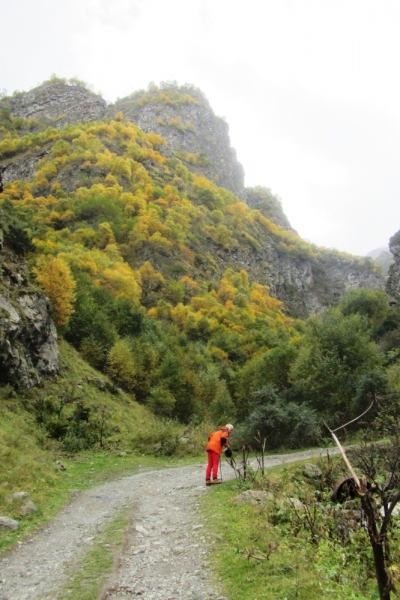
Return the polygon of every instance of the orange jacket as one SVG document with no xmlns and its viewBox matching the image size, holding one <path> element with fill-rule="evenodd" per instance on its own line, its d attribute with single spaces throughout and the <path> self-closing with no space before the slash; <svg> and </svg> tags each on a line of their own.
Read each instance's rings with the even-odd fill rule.
<svg viewBox="0 0 400 600">
<path fill-rule="evenodd" d="M 210 434 L 209 435 L 209 441 L 205 449 L 208 451 L 210 450 L 216 452 L 219 456 L 222 452 L 223 447 L 229 447 L 228 440 L 229 436 L 229 432 L 222 426 L 221 429 Z"/>
</svg>

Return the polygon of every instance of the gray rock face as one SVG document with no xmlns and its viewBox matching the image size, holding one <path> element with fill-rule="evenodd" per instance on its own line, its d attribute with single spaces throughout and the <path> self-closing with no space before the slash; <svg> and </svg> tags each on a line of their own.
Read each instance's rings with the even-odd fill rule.
<svg viewBox="0 0 400 600">
<path fill-rule="evenodd" d="M 52 125 L 56 127 L 63 127 L 69 123 L 100 120 L 108 115 L 106 102 L 99 96 L 91 92 L 82 86 L 63 83 L 46 83 L 28 92 L 23 92 L 3 101 L 10 107 L 13 116 L 28 119 L 42 119 L 57 120 Z"/>
<path fill-rule="evenodd" d="M 390 238 L 389 245 L 390 252 L 392 253 L 394 259 L 394 263 L 390 266 L 389 271 L 389 275 L 386 286 L 386 290 L 388 294 L 392 297 L 392 301 L 398 304 L 400 301 L 400 230 L 395 235 Z"/>
<path fill-rule="evenodd" d="M 271 295 L 284 302 L 291 316 L 303 318 L 322 312 L 326 307 L 336 304 L 342 295 L 351 289 L 366 288 L 376 290 L 384 290 L 385 280 L 380 274 L 363 267 L 356 259 L 339 257 L 330 259 L 322 258 L 318 264 L 307 258 L 298 258 L 280 253 L 278 249 L 269 240 L 264 240 L 260 249 L 254 250 L 246 250 L 242 247 L 229 251 L 225 251 L 218 248 L 210 248 L 209 253 L 213 256 L 221 271 L 229 267 L 246 270 L 251 278 L 260 283 L 269 286 Z"/>
<path fill-rule="evenodd" d="M 36 165 L 43 156 L 43 154 L 39 155 L 26 157 L 8 163 L 0 167 L 3 182 L 9 182 L 17 180 L 28 180 L 34 177 L 36 170 Z"/>
<path fill-rule="evenodd" d="M 186 157 L 189 169 L 193 172 L 204 175 L 218 185 L 226 188 L 239 197 L 244 198 L 244 170 L 241 164 L 237 161 L 236 152 L 230 145 L 229 126 L 224 120 L 216 116 L 204 95 L 195 88 L 183 86 L 177 89 L 181 95 L 187 94 L 196 101 L 176 104 L 165 103 L 161 100 L 147 103 L 141 106 L 137 106 L 138 102 L 133 102 L 131 98 L 127 98 L 117 101 L 114 107 L 114 112 L 122 111 L 125 118 L 134 122 L 146 133 L 156 133 L 165 138 L 172 152 L 181 152 L 180 157 L 185 163 L 185 153 L 196 154 L 199 162 L 190 162 L 190 157 Z"/>
<path fill-rule="evenodd" d="M 41 376 L 53 378 L 58 375 L 60 368 L 60 359 L 57 341 L 57 335 L 55 327 L 50 317 L 50 308 L 48 299 L 43 294 L 33 293 L 26 293 L 12 304 L 10 300 L 0 294 L 0 383 L 9 383 L 18 388 L 28 388 L 40 383 Z"/>
</svg>

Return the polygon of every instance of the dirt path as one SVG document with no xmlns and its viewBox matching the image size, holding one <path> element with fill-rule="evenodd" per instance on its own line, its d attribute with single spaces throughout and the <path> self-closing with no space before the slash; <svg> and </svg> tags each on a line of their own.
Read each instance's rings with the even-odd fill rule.
<svg viewBox="0 0 400 600">
<path fill-rule="evenodd" d="M 79 565 L 79 561 L 92 547 L 92 539 L 115 518 L 124 507 L 131 508 L 132 516 L 117 569 L 108 582 L 104 600 L 118 600 L 137 596 L 145 600 L 225 600 L 216 587 L 207 558 L 208 546 L 198 509 L 201 494 L 212 493 L 212 488 L 204 485 L 204 464 L 139 474 L 108 483 L 77 494 L 68 506 L 40 532 L 0 559 L 0 600 L 56 600 L 71 565 Z M 266 467 L 320 455 L 320 451 L 315 450 L 293 454 L 268 457 L 265 462 Z M 222 472 L 224 481 L 233 477 L 233 470 L 224 462 Z"/>
</svg>

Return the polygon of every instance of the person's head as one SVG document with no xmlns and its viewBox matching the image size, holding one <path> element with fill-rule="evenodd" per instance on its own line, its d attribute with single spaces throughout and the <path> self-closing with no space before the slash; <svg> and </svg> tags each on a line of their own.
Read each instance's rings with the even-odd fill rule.
<svg viewBox="0 0 400 600">
<path fill-rule="evenodd" d="M 232 432 L 234 428 L 233 425 L 229 424 L 227 424 L 226 426 L 225 424 L 225 429 L 230 433 Z"/>
</svg>

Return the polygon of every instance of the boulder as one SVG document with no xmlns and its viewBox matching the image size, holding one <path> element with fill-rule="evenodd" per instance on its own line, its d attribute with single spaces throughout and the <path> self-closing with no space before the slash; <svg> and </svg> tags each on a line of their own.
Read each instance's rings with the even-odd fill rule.
<svg viewBox="0 0 400 600">
<path fill-rule="evenodd" d="M 298 498 L 293 497 L 285 499 L 279 503 L 284 508 L 289 506 L 295 509 L 296 510 L 302 510 L 306 507 L 305 506 Z"/>
<path fill-rule="evenodd" d="M 12 494 L 10 498 L 11 501 L 18 501 L 20 502 L 29 499 L 29 494 L 26 492 L 20 491 L 22 492 L 17 492 Z"/>
<path fill-rule="evenodd" d="M 303 475 L 308 478 L 311 479 L 318 479 L 322 477 L 322 472 L 320 468 L 315 464 L 311 463 L 308 463 L 304 466 L 303 471 Z"/>
<path fill-rule="evenodd" d="M 34 513 L 38 510 L 36 506 L 31 500 L 28 500 L 22 504 L 19 509 L 19 513 L 23 516 L 28 516 Z"/>
<path fill-rule="evenodd" d="M 18 529 L 19 525 L 19 522 L 13 519 L 7 517 L 1 516 L 0 517 L 0 531 L 14 530 Z"/>
<path fill-rule="evenodd" d="M 239 495 L 234 499 L 234 502 L 246 504 L 258 505 L 258 506 L 262 505 L 266 505 L 268 501 L 272 500 L 275 497 L 270 492 L 262 491 L 251 490 L 247 490 Z"/>
</svg>

